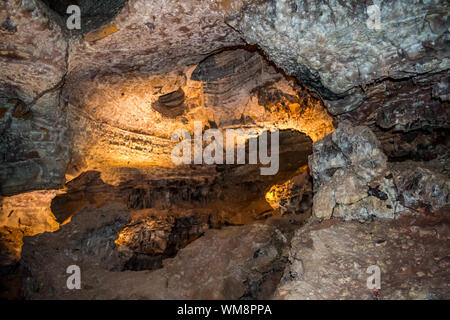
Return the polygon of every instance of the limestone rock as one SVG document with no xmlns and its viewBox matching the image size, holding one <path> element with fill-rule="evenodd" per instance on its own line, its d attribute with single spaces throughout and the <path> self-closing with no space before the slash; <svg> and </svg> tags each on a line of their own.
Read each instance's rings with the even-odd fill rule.
<svg viewBox="0 0 450 320">
<path fill-rule="evenodd" d="M 311 196 L 312 192 L 312 186 L 309 180 L 310 178 L 306 165 L 305 167 L 300 168 L 292 178 L 281 185 L 276 185 L 271 188 L 266 195 L 266 200 L 272 208 L 282 214 L 287 213 L 299 213 L 304 211 L 309 208 L 308 200 Z"/>
<path fill-rule="evenodd" d="M 114 242 L 119 231 L 130 219 L 128 212 L 125 207 L 115 203 L 111 203 L 97 210 L 91 207 L 86 208 L 83 212 L 72 217 L 71 222 L 63 226 L 59 230 L 52 233 L 46 233 L 33 237 L 24 237 L 24 245 L 22 249 L 22 264 L 31 275 L 28 282 L 24 284 L 25 296 L 29 298 L 57 298 L 60 290 L 66 289 L 66 269 L 73 264 L 80 267 L 82 271 L 87 272 L 100 268 L 104 270 L 121 270 L 124 261 Z"/>
<path fill-rule="evenodd" d="M 14 284 L 23 242 L 22 268 L 27 274 L 23 287 L 27 298 L 67 299 L 141 298 L 202 299 L 271 299 L 285 267 L 288 247 L 290 263 L 276 296 L 288 298 L 448 298 L 448 229 L 450 158 L 449 85 L 449 5 L 447 0 L 350 1 L 270 0 L 253 1 L 237 0 L 116 0 L 0 0 L 0 276 L 7 275 Z M 177 142 L 171 138 L 176 129 L 193 133 L 196 121 L 202 122 L 202 129 L 243 129 L 238 135 L 250 145 L 266 132 L 280 129 L 279 172 L 272 176 L 260 176 L 260 165 L 194 164 L 175 165 L 170 156 Z M 364 273 L 368 264 L 378 264 L 383 271 L 382 290 L 368 292 L 364 286 Z M 67 30 L 67 6 L 76 2 L 81 8 L 82 30 Z M 66 290 L 67 266 L 81 266 L 82 290 Z M 314 216 L 288 246 L 293 230 L 307 219 L 311 210 Z M 310 151 L 311 182 L 304 166 Z"/>
<path fill-rule="evenodd" d="M 133 222 L 120 231 L 118 240 L 115 243 L 126 247 L 135 252 L 148 255 L 163 254 L 169 256 L 174 254 L 179 250 L 202 235 L 209 228 L 208 221 L 208 216 L 199 217 L 193 216 L 187 216 L 178 218 L 171 216 L 165 217 L 147 217 Z"/>
<path fill-rule="evenodd" d="M 393 2 L 377 2 L 369 5 L 360 1 L 340 2 L 316 1 L 272 0 L 268 1 L 249 3 L 238 12 L 230 15 L 228 23 L 241 32 L 248 43 L 259 45 L 274 62 L 289 74 L 296 76 L 309 86 L 319 91 L 324 98 L 329 101 L 328 108 L 334 114 L 345 113 L 361 106 L 365 100 L 365 94 L 359 86 L 369 84 L 388 77 L 398 79 L 429 72 L 433 73 L 448 69 L 449 65 L 447 46 L 448 34 L 448 3 L 444 1 L 435 1 L 419 4 L 411 0 L 405 0 Z M 424 28 L 416 28 L 423 20 L 429 24 Z M 376 25 L 371 20 L 379 18 Z"/>
<path fill-rule="evenodd" d="M 112 272 L 118 253 L 111 247 L 114 237 L 109 231 L 102 236 L 93 229 L 88 233 L 72 233 L 70 224 L 85 223 L 81 220 L 77 220 L 77 215 L 72 222 L 61 229 L 65 236 L 64 240 L 55 242 L 55 238 L 59 237 L 58 232 L 46 235 L 47 241 L 42 238 L 32 243 L 27 240 L 24 249 L 24 264 L 32 269 L 33 279 L 39 280 L 34 283 L 27 283 L 28 297 L 52 299 L 217 299 L 237 299 L 252 294 L 252 286 L 259 286 L 272 281 L 269 275 L 276 274 L 280 276 L 284 266 L 282 255 L 286 240 L 280 231 L 274 227 L 260 224 L 256 224 L 240 227 L 230 227 L 220 230 L 208 230 L 205 235 L 184 248 L 172 259 L 164 260 L 164 268 L 152 271 L 134 271 Z M 92 227 L 99 227 L 105 231 L 115 229 L 120 220 L 111 219 L 116 214 L 109 208 L 100 213 L 87 212 L 84 217 L 92 215 Z M 80 265 L 82 276 L 82 290 L 67 290 L 65 269 L 72 264 Z M 90 246 L 80 247 L 81 242 Z M 99 217 L 104 214 L 106 220 Z M 270 298 L 270 294 L 261 298 Z M 45 260 L 45 268 L 41 267 Z"/>
<path fill-rule="evenodd" d="M 315 190 L 313 210 L 314 215 L 321 219 L 328 219 L 332 216 L 342 218 L 346 220 L 359 219 L 367 219 L 373 216 L 388 218 L 393 218 L 395 214 L 404 208 L 398 204 L 398 195 L 387 162 L 387 158 L 381 149 L 378 141 L 372 131 L 367 127 L 361 126 L 353 127 L 351 123 L 343 121 L 333 133 L 316 143 L 313 147 L 313 154 L 309 159 L 310 166 L 314 181 Z"/>
<path fill-rule="evenodd" d="M 334 194 L 336 202 L 340 204 L 350 204 L 358 201 L 366 197 L 367 197 L 368 186 L 366 184 L 364 180 L 352 172 L 349 172 L 344 169 L 343 170 L 339 169 L 336 174 Z"/>
<path fill-rule="evenodd" d="M 314 186 L 316 190 L 325 182 L 330 182 L 338 168 L 347 168 L 354 171 L 360 178 L 367 182 L 371 180 L 371 172 L 382 171 L 386 169 L 386 157 L 379 148 L 377 139 L 368 127 L 360 126 L 355 127 L 349 122 L 342 122 L 334 132 L 313 145 L 313 153 L 309 158 L 309 165 L 314 181 Z"/>
<path fill-rule="evenodd" d="M 370 223 L 327 221 L 310 225 L 297 231 L 292 241 L 288 264 L 281 282 L 275 294 L 275 299 L 360 299 L 364 300 L 391 299 L 448 299 L 450 294 L 448 266 L 448 256 L 450 249 L 448 242 L 449 236 L 448 222 L 419 221 L 410 219 L 398 221 L 377 219 Z M 380 288 L 368 287 L 367 283 L 374 284 L 373 280 L 369 279 L 374 273 L 370 266 L 378 267 L 380 271 Z M 440 233 L 432 232 L 442 223 L 448 228 Z"/>
<path fill-rule="evenodd" d="M 334 192 L 331 186 L 327 183 L 322 186 L 315 194 L 313 200 L 313 213 L 317 218 L 322 219 L 330 219 L 333 214 L 333 209 L 336 204 L 336 200 L 334 198 Z"/>
<path fill-rule="evenodd" d="M 337 169 L 346 167 L 353 171 L 362 179 L 367 182 L 371 181 L 374 177 L 386 170 L 387 164 L 387 158 L 380 148 L 379 143 L 372 131 L 368 127 L 362 126 L 354 126 L 349 122 L 345 121 L 340 123 L 338 128 L 331 134 L 315 144 L 313 147 L 313 153 L 309 159 L 309 164 L 314 181 L 314 187 L 317 188 L 324 182 L 330 181 Z"/>
<path fill-rule="evenodd" d="M 405 207 L 423 211 L 430 213 L 438 209 L 450 204 L 450 179 L 422 163 L 416 164 L 409 161 L 395 165 L 393 169 L 395 183 L 398 189 L 400 196 L 400 200 Z"/>
<path fill-rule="evenodd" d="M 89 37 L 82 39 L 78 37 L 71 40 L 73 51 L 70 58 L 72 74 L 68 78 L 69 82 L 75 84 L 82 81 L 86 81 L 90 76 L 100 72 L 109 72 L 119 74 L 133 73 L 142 75 L 157 74 L 163 74 L 179 68 L 198 63 L 210 53 L 223 47 L 241 45 L 243 44 L 237 32 L 227 26 L 224 22 L 220 11 L 214 9 L 211 3 L 202 3 L 195 1 L 168 1 L 158 0 L 149 2 L 144 0 L 131 0 L 126 2 L 122 9 L 117 11 L 117 15 L 110 17 L 109 24 L 118 30 L 94 42 L 89 42 Z M 114 54 L 110 55 L 113 47 Z M 94 7 L 96 1 L 92 1 Z"/>
<path fill-rule="evenodd" d="M 28 191 L 59 188 L 63 186 L 66 166 L 69 160 L 70 144 L 67 133 L 67 116 L 63 102 L 59 100 L 59 94 L 67 68 L 67 44 L 60 27 L 51 20 L 39 1 L 3 1 L 0 5 L 0 63 L 0 115 L 0 194 L 8 196 Z"/>
<path fill-rule="evenodd" d="M 46 232 L 52 232 L 58 230 L 59 224 L 56 220 L 50 208 L 52 199 L 59 193 L 55 190 L 47 191 L 34 191 L 13 196 L 0 198 L 0 241 L 1 251 L 4 256 L 1 260 L 1 264 L 12 265 L 17 263 L 21 257 L 21 251 L 23 243 L 22 238 L 25 236 L 32 236 Z"/>
<path fill-rule="evenodd" d="M 22 239 L 23 235 L 22 231 L 19 229 L 4 226 L 0 228 L 0 267 L 15 265 L 19 261 L 21 257 L 21 250 L 23 243 Z"/>
</svg>

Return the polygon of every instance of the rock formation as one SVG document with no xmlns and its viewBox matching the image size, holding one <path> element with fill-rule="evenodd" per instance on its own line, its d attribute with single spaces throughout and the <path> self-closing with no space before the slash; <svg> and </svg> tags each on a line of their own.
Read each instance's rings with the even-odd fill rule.
<svg viewBox="0 0 450 320">
<path fill-rule="evenodd" d="M 449 236 L 448 222 L 424 220 L 415 221 L 412 225 L 410 220 L 379 220 L 363 224 L 356 222 L 329 221 L 316 225 L 312 225 L 297 231 L 291 243 L 288 266 L 275 293 L 275 299 L 395 299 L 448 299 L 449 279 L 448 269 L 449 265 L 447 240 Z M 368 278 L 373 272 L 369 266 L 376 266 L 380 268 L 381 279 L 381 288 L 369 290 L 367 286 Z"/>
<path fill-rule="evenodd" d="M 433 212 L 449 204 L 450 178 L 432 168 L 427 168 L 427 163 L 415 163 L 415 168 L 399 163 L 388 163 L 386 155 L 382 151 L 378 140 L 368 127 L 363 126 L 353 127 L 350 122 L 343 121 L 333 133 L 315 144 L 313 154 L 310 158 L 310 166 L 314 180 L 315 191 L 313 212 L 316 217 L 323 219 L 328 219 L 333 216 L 342 218 L 346 220 L 357 219 L 366 219 L 374 216 L 382 218 L 394 218 L 396 214 L 408 209 L 421 209 Z"/>
</svg>

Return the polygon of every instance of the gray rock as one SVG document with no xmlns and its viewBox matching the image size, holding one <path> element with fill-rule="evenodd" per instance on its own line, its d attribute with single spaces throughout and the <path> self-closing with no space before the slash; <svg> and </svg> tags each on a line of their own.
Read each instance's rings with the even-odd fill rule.
<svg viewBox="0 0 450 320">
<path fill-rule="evenodd" d="M 285 70 L 288 74 L 296 76 L 308 85 L 319 91 L 325 99 L 333 101 L 345 97 L 341 104 L 330 103 L 330 112 L 337 114 L 348 111 L 356 107 L 362 99 L 361 92 L 355 89 L 362 85 L 368 84 L 387 77 L 398 79 L 428 72 L 438 72 L 449 68 L 447 45 L 448 37 L 448 3 L 444 1 L 433 1 L 422 3 L 406 0 L 392 2 L 380 1 L 375 3 L 379 12 L 380 24 L 376 26 L 370 24 L 369 19 L 376 16 L 376 10 L 365 3 L 355 0 L 349 2 L 293 0 L 272 0 L 250 3 L 239 12 L 229 16 L 228 23 L 241 32 L 248 43 L 259 45 L 276 64 Z M 423 28 L 416 27 L 423 24 Z"/>
<path fill-rule="evenodd" d="M 67 116 L 64 103 L 58 98 L 67 69 L 67 44 L 60 27 L 48 19 L 46 12 L 35 2 L 9 1 L 0 5 L 0 25 L 5 20 L 10 27 L 1 29 L 0 67 L 2 71 L 0 75 L 0 195 L 12 195 L 33 190 L 61 188 L 65 181 L 65 171 L 70 155 L 70 143 L 67 131 Z"/>
<path fill-rule="evenodd" d="M 450 179 L 423 163 L 414 163 L 410 162 L 400 163 L 393 166 L 393 170 L 395 184 L 398 189 L 400 201 L 405 207 L 430 213 L 438 209 L 450 204 Z"/>
<path fill-rule="evenodd" d="M 343 121 L 333 133 L 313 145 L 313 155 L 308 159 L 314 180 L 315 191 L 313 209 L 314 215 L 321 219 L 328 219 L 332 216 L 342 218 L 346 220 L 361 219 L 367 219 L 373 216 L 388 218 L 393 218 L 395 213 L 401 211 L 402 207 L 398 205 L 397 191 L 389 174 L 387 158 L 381 149 L 378 141 L 373 133 L 367 126 L 354 126 L 349 122 Z"/>
<path fill-rule="evenodd" d="M 114 249 L 114 231 L 125 221 L 121 209 L 109 207 L 97 212 L 87 211 L 74 217 L 71 223 L 62 227 L 61 231 L 37 237 L 37 239 L 26 239 L 23 254 L 23 262 L 31 271 L 32 277 L 26 283 L 27 298 L 40 299 L 222 299 L 257 298 L 256 293 L 261 292 L 260 298 L 266 299 L 270 298 L 281 276 L 285 261 L 283 257 L 286 240 L 285 236 L 275 227 L 261 224 L 225 228 L 221 230 L 208 230 L 205 235 L 178 252 L 174 258 L 165 260 L 161 269 L 150 271 L 120 271 L 118 262 L 129 256 L 121 247 Z M 67 275 L 64 270 L 73 263 L 81 268 L 81 290 L 68 290 L 66 286 Z M 92 215 L 89 230 L 80 226 Z M 75 232 L 75 226 L 82 227 L 83 232 Z M 271 288 L 268 292 L 263 290 L 267 285 Z M 105 219 L 99 218 L 105 214 Z"/>
</svg>

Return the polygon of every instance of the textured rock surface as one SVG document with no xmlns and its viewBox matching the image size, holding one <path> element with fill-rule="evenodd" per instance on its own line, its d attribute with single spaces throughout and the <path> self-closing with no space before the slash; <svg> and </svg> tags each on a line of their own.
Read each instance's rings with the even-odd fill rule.
<svg viewBox="0 0 450 320">
<path fill-rule="evenodd" d="M 52 199 L 59 193 L 54 190 L 50 191 L 36 191 L 13 196 L 0 198 L 0 237 L 3 237 L 0 241 L 2 259 L 0 259 L 0 265 L 12 265 L 19 262 L 22 245 L 22 238 L 25 236 L 32 236 L 46 232 L 52 232 L 58 230 L 59 224 L 56 220 L 50 208 Z"/>
<path fill-rule="evenodd" d="M 266 195 L 266 199 L 272 208 L 282 214 L 287 213 L 303 213 L 311 208 L 312 192 L 312 186 L 306 165 L 305 167 L 300 168 L 293 177 L 282 185 L 274 185 Z"/>
<path fill-rule="evenodd" d="M 403 209 L 398 200 L 398 194 L 390 171 L 387 162 L 387 158 L 381 149 L 378 141 L 373 133 L 368 127 L 362 126 L 355 127 L 349 122 L 342 122 L 334 132 L 316 143 L 313 148 L 313 153 L 310 157 L 309 163 L 314 181 L 314 191 L 315 189 L 313 212 L 316 217 L 328 219 L 332 216 L 340 217 L 346 220 L 359 219 L 366 219 L 372 216 L 393 218 L 395 214 Z"/>
<path fill-rule="evenodd" d="M 342 218 L 346 220 L 359 219 L 366 219 L 372 216 L 391 218 L 406 208 L 416 210 L 420 208 L 430 213 L 449 204 L 449 178 L 428 163 L 413 162 L 399 163 L 388 163 L 387 158 L 381 149 L 380 144 L 371 130 L 364 126 L 353 127 L 350 122 L 343 121 L 333 133 L 316 143 L 313 147 L 313 152 L 309 163 L 314 180 L 314 186 L 315 190 L 313 212 L 316 217 L 323 219 L 328 219 L 333 216 Z"/>
<path fill-rule="evenodd" d="M 359 86 L 371 83 L 378 79 L 391 78 L 398 79 L 429 72 L 438 72 L 449 68 L 448 51 L 448 3 L 444 1 L 431 1 L 424 3 L 408 0 L 392 2 L 388 1 L 379 1 L 375 2 L 380 12 L 380 26 L 374 26 L 367 22 L 374 14 L 368 4 L 358 1 L 343 2 L 337 1 L 277 0 L 258 2 L 251 2 L 240 11 L 229 18 L 228 22 L 243 34 L 248 43 L 257 44 L 268 54 L 269 58 L 290 74 L 301 78 L 306 84 L 315 88 L 327 99 L 333 101 L 341 98 L 340 102 L 330 102 L 329 108 L 332 113 L 339 114 L 357 108 L 364 100 L 364 93 Z M 424 27 L 417 28 L 418 24 Z"/>
<path fill-rule="evenodd" d="M 174 166 L 170 158 L 172 149 L 176 144 L 170 137 L 176 129 L 185 129 L 193 133 L 194 121 L 201 121 L 205 128 L 216 128 L 220 130 L 243 127 L 248 130 L 252 129 L 259 133 L 266 129 L 293 129 L 307 134 L 314 141 L 331 132 L 334 127 L 322 103 L 292 81 L 282 76 L 257 52 L 238 49 L 221 52 L 208 58 L 197 66 L 184 70 L 180 70 L 157 76 L 141 76 L 130 74 L 125 80 L 121 75 L 113 74 L 99 75 L 75 86 L 68 86 L 65 95 L 70 102 L 69 109 L 69 117 L 74 138 L 74 148 L 68 172 L 72 177 L 84 170 L 93 169 L 98 170 L 104 167 L 159 167 L 163 170 Z M 235 64 L 244 59 L 247 63 Z"/>
<path fill-rule="evenodd" d="M 277 223 L 283 219 L 291 230 L 309 218 L 312 193 L 310 179 L 304 167 L 309 153 L 314 193 L 313 218 L 309 227 L 299 230 L 291 246 L 290 265 L 278 290 L 278 298 L 448 298 L 448 220 L 450 178 L 449 99 L 449 3 L 443 0 L 355 1 L 264 0 L 260 1 L 226 0 L 154 0 L 102 1 L 0 0 L 0 189 L 1 201 L 0 224 L 0 274 L 14 285 L 23 235 L 25 240 L 23 265 L 29 271 L 24 288 L 28 298 L 217 298 L 238 299 L 271 298 L 286 263 L 284 251 L 292 234 L 282 234 Z M 173 131 L 184 128 L 193 134 L 195 121 L 201 121 L 203 129 L 250 129 L 254 132 L 240 134 L 249 144 L 265 131 L 280 129 L 280 171 L 274 176 L 260 176 L 260 165 L 174 165 L 171 160 Z M 368 263 L 378 263 L 391 282 L 379 292 L 367 292 L 360 270 Z M 76 292 L 65 290 L 66 268 L 73 263 L 81 266 L 83 290 Z M 82 30 L 66 29 L 66 7 L 70 3 L 81 5 Z M 373 217 L 396 218 L 380 221 Z M 405 258 L 416 263 L 406 266 Z M 265 218 L 266 224 L 254 224 Z"/>
<path fill-rule="evenodd" d="M 272 226 L 257 224 L 240 227 L 229 227 L 222 230 L 208 230 L 202 238 L 195 241 L 179 252 L 175 258 L 165 260 L 163 268 L 155 271 L 126 271 L 120 272 L 122 263 L 129 257 L 128 252 L 115 246 L 114 241 L 117 236 L 118 228 L 126 222 L 126 215 L 122 208 L 111 205 L 96 211 L 87 210 L 73 218 L 71 223 L 64 226 L 57 232 L 49 233 L 25 240 L 23 252 L 23 265 L 27 267 L 32 275 L 25 284 L 26 297 L 41 299 L 134 299 L 156 299 L 160 298 L 179 299 L 236 299 L 252 294 L 254 286 L 259 287 L 266 284 L 273 293 L 275 287 L 270 275 L 275 272 L 279 277 L 284 265 L 283 250 L 287 240 L 279 230 Z M 66 290 L 66 268 L 73 264 L 80 266 L 82 277 L 82 290 Z M 260 298 L 270 298 L 269 294 Z"/>
<path fill-rule="evenodd" d="M 240 35 L 224 22 L 225 16 L 242 8 L 240 1 L 225 2 L 216 1 L 206 4 L 196 1 L 155 1 L 131 0 L 125 4 L 121 1 L 113 3 L 86 1 L 81 3 L 83 32 L 66 33 L 64 7 L 68 2 L 42 1 L 11 1 L 2 5 L 2 44 L 5 49 L 2 88 L 5 92 L 0 114 L 3 132 L 1 147 L 4 158 L 0 168 L 2 193 L 8 195 L 36 189 L 58 188 L 64 184 L 64 171 L 70 180 L 84 171 L 109 167 L 172 167 L 168 156 L 174 145 L 169 136 L 175 129 L 184 128 L 192 131 L 192 122 L 196 120 L 223 126 L 243 125 L 261 129 L 293 129 L 307 133 L 314 141 L 333 130 L 331 119 L 319 101 L 278 73 L 256 50 L 234 49 L 245 44 Z M 197 71 L 191 79 L 193 70 L 202 70 L 203 78 L 200 82 Z M 107 25 L 86 33 L 90 29 L 107 21 Z M 262 100 L 261 92 L 267 90 L 272 92 Z M 40 30 L 38 36 L 32 35 L 32 29 Z M 224 70 L 214 76 L 218 66 Z M 201 61 L 217 51 L 218 55 Z M 221 47 L 230 49 L 220 54 Z M 216 67 L 207 61 L 217 61 Z M 26 53 L 33 56 L 20 57 Z M 70 156 L 70 167 L 66 168 Z"/>
<path fill-rule="evenodd" d="M 438 209 L 450 204 L 450 177 L 444 175 L 431 168 L 425 163 L 414 163 L 409 161 L 405 163 L 400 163 L 393 166 L 394 181 L 400 195 L 400 200 L 404 206 L 411 209 L 423 211 L 428 214 Z"/>
<path fill-rule="evenodd" d="M 99 73 L 104 73 L 122 74 L 127 73 L 144 74 L 162 74 L 187 65 L 196 64 L 212 52 L 224 47 L 244 44 L 238 33 L 224 23 L 220 8 L 214 9 L 214 3 L 195 1 L 162 1 L 129 0 L 115 18 L 109 24 L 119 30 L 97 41 L 89 41 L 85 38 L 75 38 L 71 40 L 72 51 L 70 59 L 70 75 L 67 80 L 71 83 L 79 81 L 85 77 Z"/>
<path fill-rule="evenodd" d="M 288 266 L 275 295 L 276 299 L 418 299 L 448 299 L 450 294 L 450 280 L 448 271 L 450 250 L 449 241 L 449 227 L 448 220 L 435 221 L 423 219 L 379 220 L 363 224 L 356 222 L 328 221 L 311 225 L 297 231 L 291 243 Z M 367 273 L 367 269 L 374 264 L 380 268 L 381 289 L 368 289 L 367 281 L 374 271 Z"/>
<path fill-rule="evenodd" d="M 316 143 L 313 148 L 313 153 L 310 159 L 310 166 L 312 175 L 314 179 L 314 187 L 318 188 L 324 183 L 330 181 L 338 168 L 344 168 L 353 169 L 360 177 L 366 181 L 370 181 L 376 176 L 386 170 L 387 162 L 386 157 L 380 148 L 378 140 L 368 127 L 358 126 L 354 127 L 350 122 L 343 122 L 334 132 Z"/>
<path fill-rule="evenodd" d="M 70 142 L 67 135 L 67 115 L 64 104 L 59 98 L 60 89 L 63 83 L 67 65 L 67 45 L 58 26 L 47 18 L 45 12 L 32 1 L 1 1 L 0 9 L 0 67 L 2 71 L 0 75 L 0 191 L 1 195 L 11 195 L 32 190 L 59 188 L 63 185 L 66 166 L 69 160 Z"/>
<path fill-rule="evenodd" d="M 120 245 L 124 246 L 137 253 L 150 255 L 163 254 L 167 256 L 174 255 L 180 249 L 184 247 L 191 242 L 202 236 L 205 231 L 210 228 L 208 215 L 200 216 L 193 215 L 180 217 L 168 216 L 157 217 L 153 216 L 132 220 L 130 224 L 120 231 L 118 240 L 115 242 Z"/>
<path fill-rule="evenodd" d="M 449 36 L 448 2 L 439 0 L 422 3 L 412 0 L 363 2 L 351 1 L 268 0 L 260 2 L 249 2 L 239 12 L 230 14 L 227 21 L 240 32 L 249 44 L 257 44 L 267 56 L 286 72 L 296 77 L 321 95 L 330 113 L 336 116 L 336 121 L 351 120 L 355 125 L 366 124 L 377 134 L 383 151 L 392 159 L 414 159 L 420 161 L 428 161 L 449 152 L 448 130 L 449 126 L 448 84 L 449 54 L 448 50 Z"/>
<path fill-rule="evenodd" d="M 59 295 L 59 290 L 67 288 L 66 283 L 67 278 L 66 269 L 71 265 L 78 265 L 83 271 L 94 270 L 101 268 L 105 270 L 121 270 L 122 262 L 120 254 L 116 249 L 114 242 L 117 238 L 117 233 L 129 220 L 129 215 L 126 207 L 112 203 L 100 209 L 89 207 L 81 213 L 73 217 L 71 222 L 61 227 L 58 231 L 51 233 L 46 233 L 30 238 L 25 238 L 22 250 L 22 264 L 29 274 L 24 283 L 25 296 L 29 298 L 51 298 Z"/>
</svg>

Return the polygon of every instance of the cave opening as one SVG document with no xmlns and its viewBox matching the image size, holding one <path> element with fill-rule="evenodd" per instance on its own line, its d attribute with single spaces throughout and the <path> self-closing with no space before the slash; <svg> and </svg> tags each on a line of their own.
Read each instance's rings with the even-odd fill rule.
<svg viewBox="0 0 450 320">
<path fill-rule="evenodd" d="M 283 215 L 287 223 L 298 224 L 307 219 L 311 213 L 312 188 L 311 179 L 307 167 L 308 156 L 312 153 L 312 140 L 304 134 L 293 130 L 281 130 L 279 136 L 279 155 L 280 170 L 274 176 L 261 176 L 260 171 L 261 164 L 209 165 L 215 176 L 204 179 L 170 177 L 163 180 L 131 181 L 115 186 L 103 183 L 100 172 L 91 171 L 84 173 L 69 183 L 65 193 L 56 196 L 52 201 L 51 210 L 60 223 L 83 211 L 86 206 L 100 206 L 107 202 L 117 201 L 126 204 L 132 220 L 120 231 L 116 243 L 132 256 L 123 264 L 123 270 L 151 270 L 161 268 L 163 259 L 174 257 L 178 251 L 200 237 L 209 229 L 219 229 L 229 226 L 241 226 Z M 285 203 L 281 204 L 276 201 L 292 191 L 291 198 Z M 276 187 L 290 181 L 294 177 L 295 182 L 288 188 Z M 258 140 L 260 137 L 247 139 L 245 151 L 248 159 L 250 139 Z M 195 171 L 195 165 L 191 165 L 191 170 Z M 267 196 L 270 192 L 270 202 Z"/>
</svg>

